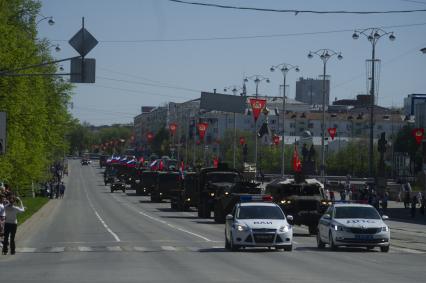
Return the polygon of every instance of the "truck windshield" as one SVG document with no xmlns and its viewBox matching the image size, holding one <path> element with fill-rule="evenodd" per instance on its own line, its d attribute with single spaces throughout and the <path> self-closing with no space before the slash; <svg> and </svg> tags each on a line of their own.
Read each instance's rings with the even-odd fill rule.
<svg viewBox="0 0 426 283">
<path fill-rule="evenodd" d="M 216 173 L 208 173 L 207 176 L 206 180 L 214 183 L 225 182 L 235 183 L 239 181 L 239 179 L 238 174 L 234 173 L 220 173 L 214 172 Z"/>
<path fill-rule="evenodd" d="M 360 219 L 380 219 L 380 216 L 376 209 L 372 208 L 374 207 L 368 207 L 354 206 L 352 207 L 336 207 L 335 210 L 335 214 L 334 218 L 339 219 L 351 219 L 355 218 Z"/>
<path fill-rule="evenodd" d="M 303 195 L 309 196 L 320 195 L 320 188 L 316 185 L 306 185 L 308 186 L 303 186 L 302 191 Z"/>
<path fill-rule="evenodd" d="M 282 211 L 279 207 L 273 206 L 241 206 L 238 211 L 237 214 L 236 218 L 239 219 L 285 219 L 284 215 Z"/>
</svg>

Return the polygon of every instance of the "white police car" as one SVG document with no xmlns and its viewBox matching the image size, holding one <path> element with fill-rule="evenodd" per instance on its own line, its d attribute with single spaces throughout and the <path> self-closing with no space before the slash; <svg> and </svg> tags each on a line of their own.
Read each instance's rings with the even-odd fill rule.
<svg viewBox="0 0 426 283">
<path fill-rule="evenodd" d="M 281 250 L 292 251 L 292 243 L 293 233 L 292 226 L 287 222 L 287 218 L 291 222 L 293 218 L 290 215 L 286 217 L 281 208 L 276 204 L 271 202 L 272 196 L 249 196 L 242 196 L 240 202 L 235 205 L 232 213 L 226 216 L 225 233 L 225 248 L 234 251 L 242 247 L 274 247 Z"/>
<path fill-rule="evenodd" d="M 366 247 L 368 250 L 379 246 L 382 252 L 388 252 L 390 245 L 390 232 L 389 228 L 384 222 L 388 217 L 384 215 L 381 217 L 377 210 L 372 205 L 349 203 L 336 203 L 330 206 L 320 220 L 318 225 L 317 242 L 318 248 L 324 248 L 327 243 L 331 249 L 335 249 L 339 246 L 347 246 Z"/>
</svg>

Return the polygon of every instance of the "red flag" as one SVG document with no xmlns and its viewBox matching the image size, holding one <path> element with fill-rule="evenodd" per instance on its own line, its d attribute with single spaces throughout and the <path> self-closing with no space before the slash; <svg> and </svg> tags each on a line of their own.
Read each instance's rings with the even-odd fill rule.
<svg viewBox="0 0 426 283">
<path fill-rule="evenodd" d="M 252 108 L 253 116 L 256 122 L 262 110 L 265 106 L 266 105 L 266 101 L 265 99 L 261 99 L 251 98 L 250 100 L 250 104 Z"/>
<path fill-rule="evenodd" d="M 161 171 L 165 170 L 164 169 L 164 164 L 162 159 L 159 164 L 158 170 Z"/>
<path fill-rule="evenodd" d="M 177 129 L 177 125 L 176 123 L 172 123 L 169 125 L 169 129 L 171 133 L 171 135 L 174 135 Z"/>
<path fill-rule="evenodd" d="M 245 143 L 245 137 L 240 137 L 239 140 L 240 145 L 244 145 Z"/>
<path fill-rule="evenodd" d="M 199 123 L 198 122 L 197 127 L 199 134 L 200 140 L 204 140 L 204 138 L 208 125 L 208 123 Z"/>
<path fill-rule="evenodd" d="M 214 168 L 218 168 L 219 161 L 217 157 L 216 156 L 213 160 L 213 164 Z"/>
<path fill-rule="evenodd" d="M 296 143 L 295 145 L 293 157 L 293 170 L 296 172 L 301 172 L 301 161 L 299 157 L 299 155 L 298 153 Z"/>
<path fill-rule="evenodd" d="M 420 145 L 422 142 L 424 134 L 424 128 L 415 128 L 414 130 L 413 128 L 412 134 L 415 138 L 417 144 Z"/>
<path fill-rule="evenodd" d="M 276 146 L 277 145 L 280 143 L 280 137 L 276 135 L 274 135 L 273 138 L 273 142 Z"/>
<path fill-rule="evenodd" d="M 337 130 L 336 128 L 328 128 L 328 132 L 332 140 L 334 140 L 334 138 L 336 134 Z"/>
<path fill-rule="evenodd" d="M 154 138 L 154 134 L 152 132 L 148 132 L 146 135 L 146 136 L 148 142 L 152 142 L 153 138 Z"/>
</svg>

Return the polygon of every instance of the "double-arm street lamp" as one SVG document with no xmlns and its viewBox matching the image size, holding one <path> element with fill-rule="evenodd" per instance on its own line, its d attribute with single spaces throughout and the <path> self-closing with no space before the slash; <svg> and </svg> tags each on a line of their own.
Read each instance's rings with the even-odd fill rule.
<svg viewBox="0 0 426 283">
<path fill-rule="evenodd" d="M 273 66 L 270 69 L 271 73 L 275 71 L 275 69 L 280 69 L 282 73 L 283 77 L 283 95 L 282 118 L 282 126 L 283 124 L 282 133 L 282 162 L 281 175 L 284 176 L 285 172 L 285 141 L 284 137 L 285 133 L 285 122 L 286 100 L 286 77 L 287 73 L 291 70 L 296 70 L 294 71 L 299 72 L 300 70 L 298 66 L 285 63 L 281 63 L 281 64 Z"/>
<path fill-rule="evenodd" d="M 378 41 L 384 36 L 388 35 L 389 41 L 394 41 L 396 37 L 394 36 L 393 32 L 388 32 L 380 28 L 368 28 L 361 30 L 355 30 L 352 36 L 353 39 L 358 39 L 362 34 L 370 42 L 372 47 L 371 68 L 370 98 L 370 125 L 369 148 L 369 176 L 373 178 L 374 166 L 373 148 L 374 144 L 374 118 L 375 96 L 375 64 L 376 60 L 375 53 L 375 48 Z"/>
<path fill-rule="evenodd" d="M 426 54 L 426 47 L 421 49 L 419 50 L 424 54 Z"/>
<path fill-rule="evenodd" d="M 334 56 L 336 56 L 338 60 L 344 59 L 340 52 L 336 52 L 330 49 L 320 49 L 314 52 L 310 51 L 308 54 L 308 58 L 310 59 L 314 57 L 314 55 L 318 56 L 322 60 L 323 64 L 323 81 L 322 91 L 323 93 L 322 118 L 321 133 L 322 131 L 321 144 L 321 176 L 324 182 L 325 170 L 325 119 L 326 97 L 326 67 L 328 60 Z"/>
<path fill-rule="evenodd" d="M 234 111 L 233 116 L 234 129 L 233 146 L 233 166 L 235 169 L 236 165 L 236 114 Z M 244 87 L 239 87 L 234 85 L 234 86 L 225 87 L 223 92 L 227 92 L 228 90 L 232 91 L 233 95 L 237 95 L 238 91 L 242 89 L 243 93 L 240 94 L 244 96 Z"/>
<path fill-rule="evenodd" d="M 244 83 L 248 82 L 250 80 L 254 82 L 256 86 L 256 90 L 255 94 L 256 100 L 258 97 L 258 89 L 260 82 L 265 81 L 268 83 L 270 82 L 269 78 L 265 77 L 261 75 L 253 75 L 244 78 Z M 255 119 L 255 135 L 254 133 L 255 141 L 255 155 L 254 159 L 256 166 L 256 171 L 258 166 L 257 167 L 258 147 L 257 128 L 257 119 Z"/>
</svg>

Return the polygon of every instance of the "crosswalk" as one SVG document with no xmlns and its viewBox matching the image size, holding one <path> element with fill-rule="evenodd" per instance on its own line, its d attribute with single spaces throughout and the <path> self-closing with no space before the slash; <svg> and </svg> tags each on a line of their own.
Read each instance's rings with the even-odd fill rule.
<svg viewBox="0 0 426 283">
<path fill-rule="evenodd" d="M 140 246 L 69 246 L 47 247 L 21 247 L 16 250 L 17 253 L 52 253 L 81 252 L 85 253 L 96 252 L 102 253 L 103 252 L 137 252 L 141 253 L 148 252 L 201 252 L 226 252 L 227 250 L 222 246 L 207 246 L 203 247 L 187 246 L 174 246 L 169 245 L 165 246 L 146 246 L 148 247 Z M 397 247 L 391 247 L 390 252 L 388 253 L 409 254 L 426 254 L 426 251 Z M 296 253 L 301 252 L 317 252 L 314 250 L 308 250 L 302 249 L 298 250 L 297 247 L 292 251 Z"/>
</svg>

